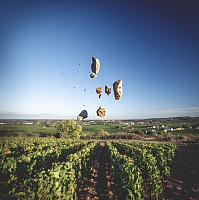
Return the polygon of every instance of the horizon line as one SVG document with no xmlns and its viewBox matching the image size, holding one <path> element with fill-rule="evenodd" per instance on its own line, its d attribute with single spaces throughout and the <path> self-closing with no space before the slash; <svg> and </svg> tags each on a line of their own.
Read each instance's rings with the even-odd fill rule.
<svg viewBox="0 0 199 200">
<path fill-rule="evenodd" d="M 81 121 L 94 121 L 98 120 L 101 121 L 116 120 L 144 120 L 159 119 L 163 119 L 178 118 L 187 118 L 185 117 L 194 118 L 198 118 L 199 116 L 177 116 L 173 117 L 159 117 L 143 118 L 134 118 L 118 119 L 120 118 L 116 119 L 85 119 Z M 23 120 L 73 120 L 78 121 L 77 119 L 65 118 L 49 118 L 51 119 L 47 118 L 10 118 L 10 119 L 8 118 L 6 119 L 0 119 L 1 121 L 5 120 L 9 121 L 7 120 L 20 120 L 18 121 Z"/>
</svg>

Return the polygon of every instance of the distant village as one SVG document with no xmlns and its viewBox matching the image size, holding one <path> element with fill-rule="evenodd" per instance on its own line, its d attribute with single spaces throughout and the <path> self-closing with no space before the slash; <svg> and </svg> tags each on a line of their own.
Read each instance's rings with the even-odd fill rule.
<svg viewBox="0 0 199 200">
<path fill-rule="evenodd" d="M 139 127 L 139 131 L 142 131 L 147 134 L 147 131 L 150 130 L 150 132 L 156 132 L 160 130 L 166 132 L 170 132 L 179 130 L 190 129 L 195 129 L 199 130 L 199 117 L 191 117 L 187 116 L 183 117 L 161 118 L 142 119 L 142 120 L 137 119 L 135 120 L 128 119 L 130 120 L 84 120 L 77 122 L 84 126 L 91 125 L 119 125 L 118 128 L 123 129 L 124 133 L 126 128 L 127 129 L 128 129 L 132 127 Z M 14 119 L 12 120 L 0 120 L 0 124 L 17 125 L 40 125 L 44 127 L 55 127 L 63 120 L 55 119 L 40 119 L 42 120 L 34 119 L 28 119 L 30 120 L 24 119 L 25 120 L 19 119 Z M 191 126 L 188 124 L 192 124 Z M 140 129 L 143 128 L 143 130 Z"/>
</svg>

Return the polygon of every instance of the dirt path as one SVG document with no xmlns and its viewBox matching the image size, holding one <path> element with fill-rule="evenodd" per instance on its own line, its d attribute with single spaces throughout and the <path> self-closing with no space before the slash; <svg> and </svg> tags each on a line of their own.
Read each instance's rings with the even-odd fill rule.
<svg viewBox="0 0 199 200">
<path fill-rule="evenodd" d="M 108 162 L 108 158 L 105 150 L 105 146 L 104 142 L 101 142 L 100 147 L 98 153 L 92 162 L 92 167 L 88 175 L 87 180 L 86 178 L 82 185 L 81 191 L 78 196 L 78 200 L 106 200 L 113 199 L 113 193 L 111 187 L 111 175 L 109 169 Z"/>
</svg>

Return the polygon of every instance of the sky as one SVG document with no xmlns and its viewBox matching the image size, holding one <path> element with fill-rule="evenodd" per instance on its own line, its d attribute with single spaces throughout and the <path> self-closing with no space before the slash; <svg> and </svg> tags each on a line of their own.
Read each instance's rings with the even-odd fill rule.
<svg viewBox="0 0 199 200">
<path fill-rule="evenodd" d="M 78 114 L 83 110 L 88 110 L 88 119 L 140 119 L 160 117 L 199 116 L 199 2 L 195 0 L 114 0 L 86 1 L 36 0 L 0 0 L 0 119 L 76 119 Z M 123 94 L 120 100 L 114 100 L 113 83 L 120 78 L 123 82 Z M 100 70 L 96 78 L 90 78 L 92 59 L 92 55 L 100 60 Z M 98 117 L 96 112 L 100 105 L 106 108 L 106 116 L 102 118 Z M 100 99 L 94 90 L 98 87 L 103 87 L 102 98 Z M 104 91 L 105 85 L 111 86 L 112 91 L 108 97 Z"/>
</svg>

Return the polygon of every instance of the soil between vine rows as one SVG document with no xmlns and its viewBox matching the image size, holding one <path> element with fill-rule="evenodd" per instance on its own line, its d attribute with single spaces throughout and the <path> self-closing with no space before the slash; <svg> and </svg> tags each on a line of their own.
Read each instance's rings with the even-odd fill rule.
<svg viewBox="0 0 199 200">
<path fill-rule="evenodd" d="M 179 200 L 198 200 L 199 198 L 199 143 L 193 144 L 188 144 L 184 143 L 184 145 L 180 145 L 177 149 L 177 153 L 173 161 L 171 168 L 171 173 L 170 177 L 166 180 L 164 180 L 165 189 L 161 197 L 164 197 L 164 199 Z"/>
<path fill-rule="evenodd" d="M 112 181 L 108 163 L 108 157 L 105 150 L 105 144 L 102 142 L 100 145 L 99 151 L 95 157 L 92 162 L 92 166 L 87 177 L 82 184 L 81 191 L 78 196 L 78 200 L 98 200 L 96 199 L 103 200 L 114 199 L 114 198 L 111 186 L 111 181 Z"/>
<path fill-rule="evenodd" d="M 163 193 L 159 197 L 159 199 L 170 200 L 198 200 L 199 198 L 199 144 L 184 144 L 177 147 L 177 153 L 173 161 L 171 168 L 171 176 L 163 181 L 164 185 L 164 189 Z M 111 173 L 109 169 L 108 160 L 108 156 L 105 151 L 104 144 L 102 141 L 99 151 L 96 156 L 92 162 L 92 167 L 86 179 L 82 184 L 81 190 L 78 196 L 78 200 L 106 200 L 110 199 L 114 200 L 115 199 L 113 187 L 111 184 L 112 180 Z"/>
</svg>

